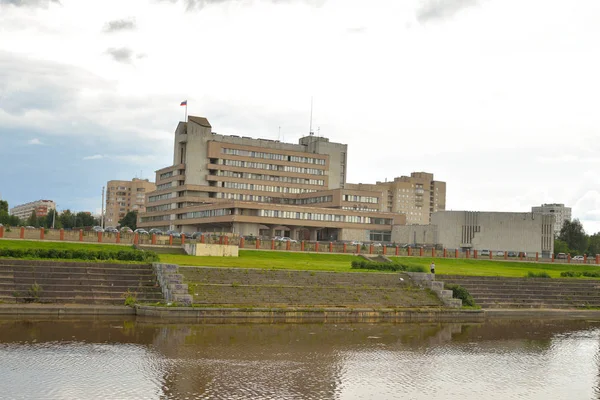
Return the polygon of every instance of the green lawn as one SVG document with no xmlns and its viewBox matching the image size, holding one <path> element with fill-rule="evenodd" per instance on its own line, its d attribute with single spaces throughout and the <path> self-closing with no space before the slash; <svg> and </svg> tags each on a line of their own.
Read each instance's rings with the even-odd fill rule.
<svg viewBox="0 0 600 400">
<path fill-rule="evenodd" d="M 199 257 L 183 255 L 159 254 L 162 262 L 171 263 L 188 266 L 204 266 L 279 269 L 314 270 L 348 272 L 365 272 L 365 270 L 351 269 L 351 261 L 359 258 L 352 255 L 344 255 L 264 251 L 240 250 L 239 257 Z M 527 262 L 453 259 L 433 258 L 436 264 L 436 273 L 441 274 L 484 276 L 524 277 L 528 271 L 539 272 L 546 272 L 553 277 L 560 277 L 560 272 L 572 270 L 581 271 L 600 271 L 600 266 L 573 264 L 551 264 Z M 390 257 L 407 263 L 422 265 L 428 268 L 432 257 Z"/>
<path fill-rule="evenodd" d="M 0 239 L 0 248 L 15 248 L 22 249 L 26 248 L 49 249 L 79 249 L 100 251 L 103 250 L 109 251 L 110 250 L 122 250 L 133 249 L 130 245 L 100 244 L 75 242 L 64 242 L 42 241 L 20 240 L 8 240 Z"/>
<path fill-rule="evenodd" d="M 158 254 L 162 262 L 191 266 L 203 266 L 226 267 L 280 269 L 336 271 L 343 272 L 365 272 L 365 270 L 351 270 L 351 261 L 359 258 L 352 255 L 304 253 L 277 251 L 266 251 L 240 250 L 239 257 L 199 257 L 183 255 L 165 254 Z M 600 271 L 600 266 L 573 264 L 532 263 L 513 261 L 499 261 L 464 259 L 433 258 L 436 264 L 436 273 L 442 274 L 482 276 L 493 276 L 524 277 L 528 271 L 537 272 L 546 272 L 552 277 L 560 277 L 560 272 L 572 270 L 577 271 Z M 111 244 L 102 244 L 71 242 L 52 242 L 21 240 L 0 240 L 0 248 L 39 248 L 107 250 L 123 250 L 131 247 Z M 428 268 L 432 257 L 390 257 L 407 263 L 422 265 Z"/>
<path fill-rule="evenodd" d="M 544 263 L 509 261 L 499 261 L 464 259 L 456 259 L 408 257 L 390 257 L 390 258 L 404 261 L 408 263 L 422 265 L 428 268 L 433 259 L 436 265 L 436 273 L 441 274 L 455 275 L 488 276 L 524 277 L 528 271 L 537 272 L 545 272 L 554 278 L 559 278 L 562 271 L 600 271 L 600 266 L 576 264 Z"/>
</svg>

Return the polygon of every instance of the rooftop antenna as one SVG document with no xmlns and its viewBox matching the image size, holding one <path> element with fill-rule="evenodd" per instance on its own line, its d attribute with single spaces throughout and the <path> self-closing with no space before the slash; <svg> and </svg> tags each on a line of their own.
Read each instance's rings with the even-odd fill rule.
<svg viewBox="0 0 600 400">
<path fill-rule="evenodd" d="M 317 129 L 317 136 L 320 137 L 320 125 Z"/>
<path fill-rule="evenodd" d="M 314 136 L 314 133 L 312 129 L 312 125 L 313 107 L 313 98 L 311 95 L 311 100 L 310 117 L 309 134 L 310 136 Z"/>
</svg>

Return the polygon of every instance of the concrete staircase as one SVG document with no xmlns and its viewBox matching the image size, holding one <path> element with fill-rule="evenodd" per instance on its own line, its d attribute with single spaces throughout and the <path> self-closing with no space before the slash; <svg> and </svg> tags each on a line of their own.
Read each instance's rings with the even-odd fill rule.
<svg viewBox="0 0 600 400">
<path fill-rule="evenodd" d="M 183 275 L 193 297 L 194 304 L 246 307 L 279 307 L 296 306 L 319 307 L 368 307 L 379 308 L 412 307 L 444 307 L 436 294 L 419 286 L 406 274 L 374 273 L 340 273 L 330 272 L 229 268 L 189 267 L 179 267 L 178 273 Z"/>
<path fill-rule="evenodd" d="M 151 265 L 137 264 L 117 264 L 86 262 L 82 263 L 73 262 L 0 259 L 0 301 L 6 303 L 29 302 L 75 304 L 102 304 L 123 305 L 125 300 L 125 292 L 136 293 L 137 303 L 147 303 L 164 301 L 162 294 Z"/>
<path fill-rule="evenodd" d="M 552 308 L 557 309 L 600 308 L 600 281 L 596 280 L 562 279 L 528 278 L 486 277 L 443 275 L 437 275 L 436 279 L 448 283 L 458 284 L 466 288 L 473 297 L 478 305 L 484 309 L 495 308 Z"/>
</svg>

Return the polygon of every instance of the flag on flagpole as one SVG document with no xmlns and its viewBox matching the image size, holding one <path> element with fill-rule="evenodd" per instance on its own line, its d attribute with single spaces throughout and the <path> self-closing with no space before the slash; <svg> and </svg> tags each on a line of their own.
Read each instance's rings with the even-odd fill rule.
<svg viewBox="0 0 600 400">
<path fill-rule="evenodd" d="M 187 100 L 183 101 L 182 101 L 180 105 L 181 106 L 187 106 Z"/>
</svg>

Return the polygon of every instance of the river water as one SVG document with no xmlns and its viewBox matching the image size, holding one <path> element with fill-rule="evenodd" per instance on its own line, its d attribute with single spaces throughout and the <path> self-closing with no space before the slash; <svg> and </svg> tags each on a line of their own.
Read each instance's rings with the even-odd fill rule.
<svg viewBox="0 0 600 400">
<path fill-rule="evenodd" d="M 600 321 L 512 320 L 496 320 L 477 323 L 402 323 L 241 324 L 168 324 L 151 320 L 102 318 L 98 319 L 52 320 L 35 318 L 26 320 L 0 319 L 0 398 L 17 399 L 274 399 L 600 399 Z"/>
</svg>

